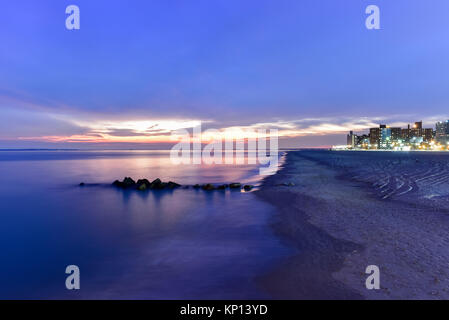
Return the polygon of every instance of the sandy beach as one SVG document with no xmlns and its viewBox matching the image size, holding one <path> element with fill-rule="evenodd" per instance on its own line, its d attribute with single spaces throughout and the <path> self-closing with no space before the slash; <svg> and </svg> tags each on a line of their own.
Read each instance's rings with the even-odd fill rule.
<svg viewBox="0 0 449 320">
<path fill-rule="evenodd" d="M 260 284 L 276 299 L 449 299 L 449 277 L 448 272 L 449 258 L 448 241 L 449 217 L 446 202 L 446 193 L 448 182 L 447 155 L 416 155 L 412 153 L 403 153 L 375 156 L 346 152 L 312 151 L 289 151 L 283 166 L 278 173 L 265 179 L 262 188 L 256 192 L 257 196 L 277 208 L 277 214 L 272 221 L 273 229 L 283 242 L 294 249 L 295 253 L 272 271 L 259 279 Z M 365 285 L 366 276 L 365 270 L 368 265 L 377 265 L 380 269 L 380 290 L 366 290 Z"/>
</svg>

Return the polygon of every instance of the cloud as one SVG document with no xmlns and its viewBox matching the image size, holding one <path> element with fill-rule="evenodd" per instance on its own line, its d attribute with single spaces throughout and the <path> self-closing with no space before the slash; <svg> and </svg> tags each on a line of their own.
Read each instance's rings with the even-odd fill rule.
<svg viewBox="0 0 449 320">
<path fill-rule="evenodd" d="M 410 122 L 423 120 L 425 126 L 433 127 L 435 122 L 449 118 L 445 115 L 434 116 L 421 119 L 412 113 L 407 115 L 401 114 L 374 117 L 356 116 L 287 118 L 268 119 L 264 121 L 252 120 L 264 118 L 258 113 L 254 117 L 230 120 L 217 114 L 211 119 L 180 117 L 173 118 L 165 117 L 156 117 L 146 114 L 136 115 L 132 113 L 111 114 L 81 111 L 77 109 L 62 105 L 59 109 L 57 103 L 42 101 L 45 106 L 19 93 L 10 94 L 0 91 L 0 138 L 4 141 L 9 140 L 57 143 L 91 143 L 95 144 L 132 143 L 142 144 L 155 143 L 172 143 L 172 133 L 182 129 L 189 130 L 195 127 L 201 126 L 203 131 L 210 129 L 215 129 L 221 132 L 222 137 L 229 135 L 233 137 L 248 137 L 251 131 L 277 129 L 282 141 L 305 141 L 304 137 L 317 137 L 307 139 L 322 146 L 340 139 L 343 144 L 345 135 L 348 131 L 363 132 L 382 123 L 404 127 Z"/>
<path fill-rule="evenodd" d="M 55 128 L 50 129 L 43 135 L 21 135 L 16 138 L 20 140 L 28 140 L 54 142 L 78 142 L 103 143 L 114 142 L 145 143 L 168 142 L 172 141 L 172 134 L 181 129 L 190 130 L 203 124 L 202 120 L 182 119 L 141 119 L 137 120 L 129 119 L 121 121 L 113 120 L 98 120 L 88 121 L 84 119 L 79 120 L 68 116 L 63 116 L 64 120 Z M 201 130 L 205 131 L 214 128 L 221 137 L 245 138 L 254 137 L 258 130 L 277 130 L 280 137 L 292 138 L 310 136 L 332 136 L 345 134 L 351 130 L 358 132 L 365 131 L 372 127 L 376 127 L 381 123 L 389 123 L 395 126 L 407 126 L 406 122 L 398 121 L 399 115 L 390 117 L 377 117 L 373 119 L 364 117 L 312 118 L 285 120 L 278 120 L 274 122 L 262 122 L 241 126 L 227 126 L 219 121 L 206 120 Z M 216 133 L 206 132 L 203 137 L 209 139 Z M 48 134 L 55 131 L 61 131 L 60 134 Z M 42 132 L 42 127 L 37 131 Z"/>
</svg>

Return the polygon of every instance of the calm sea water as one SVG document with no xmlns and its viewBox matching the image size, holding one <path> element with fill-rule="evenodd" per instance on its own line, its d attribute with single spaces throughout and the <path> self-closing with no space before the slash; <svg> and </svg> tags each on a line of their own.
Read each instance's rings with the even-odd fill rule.
<svg viewBox="0 0 449 320">
<path fill-rule="evenodd" d="M 244 182 L 257 184 L 261 180 L 255 165 L 173 166 L 166 151 L 0 151 L 0 258 L 0 298 L 74 298 L 128 298 L 160 299 L 269 298 L 258 285 L 257 277 L 270 270 L 288 251 L 272 233 L 268 223 L 274 209 L 261 202 L 251 193 L 192 190 L 154 191 L 143 193 L 113 189 L 110 185 L 112 181 L 125 177 L 172 180 L 182 184 Z M 69 265 L 78 265 L 81 271 L 81 291 L 68 291 L 65 287 L 65 268 Z M 78 187 L 79 182 L 85 182 L 87 187 Z"/>
</svg>

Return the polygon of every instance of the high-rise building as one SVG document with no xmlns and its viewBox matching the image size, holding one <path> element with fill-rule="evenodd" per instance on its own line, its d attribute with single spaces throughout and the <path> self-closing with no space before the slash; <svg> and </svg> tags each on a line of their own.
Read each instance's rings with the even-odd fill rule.
<svg viewBox="0 0 449 320">
<path fill-rule="evenodd" d="M 394 142 L 399 142 L 397 141 L 402 140 L 402 129 L 399 127 L 394 127 L 392 128 L 391 129 L 391 140 Z"/>
<path fill-rule="evenodd" d="M 391 128 L 389 128 L 385 125 L 381 125 L 380 130 L 380 136 L 379 149 L 390 149 L 392 140 L 391 136 L 392 134 Z"/>
<path fill-rule="evenodd" d="M 401 129 L 401 137 L 403 141 L 407 143 L 412 141 L 415 143 L 422 141 L 425 141 L 430 142 L 433 138 L 433 129 L 429 128 L 423 128 L 422 121 L 419 121 L 414 123 L 413 127 L 412 128 L 409 124 L 406 129 Z"/>
<path fill-rule="evenodd" d="M 437 122 L 436 125 L 436 130 L 435 137 L 438 142 L 445 144 L 447 144 L 448 141 L 449 143 L 449 120 L 442 122 Z"/>
<path fill-rule="evenodd" d="M 423 135 L 422 129 L 417 129 L 413 128 L 412 130 L 411 128 L 410 135 L 410 139 L 414 139 L 421 138 Z"/>
<path fill-rule="evenodd" d="M 432 128 L 426 128 L 424 129 L 423 130 L 423 138 L 425 142 L 429 142 L 433 140 L 434 134 L 434 132 Z"/>
<path fill-rule="evenodd" d="M 369 133 L 370 138 L 370 142 L 371 148 L 375 148 L 376 150 L 379 146 L 380 138 L 380 128 L 370 128 L 370 135 Z"/>
<path fill-rule="evenodd" d="M 361 135 L 357 135 L 356 147 L 359 148 L 363 149 L 367 149 L 371 146 L 370 145 L 369 135 L 365 134 Z"/>
<path fill-rule="evenodd" d="M 401 129 L 401 137 L 403 141 L 408 142 L 410 139 L 410 125 L 407 125 L 409 126 L 405 129 Z"/>
<path fill-rule="evenodd" d="M 423 128 L 423 124 L 422 121 L 416 122 L 412 125 L 409 124 L 405 130 L 399 127 L 390 127 L 384 124 L 380 124 L 378 128 L 369 128 L 369 135 L 355 135 L 352 130 L 347 137 L 347 143 L 350 148 L 359 149 L 376 149 L 415 150 L 430 150 L 442 148 L 441 147 L 433 143 L 435 137 L 441 142 L 447 143 L 449 146 L 449 119 L 445 122 L 438 122 L 436 125 L 436 132 L 431 128 Z"/>
<path fill-rule="evenodd" d="M 391 145 L 392 139 L 392 129 L 383 124 L 382 124 L 377 128 L 371 128 L 370 131 L 370 142 L 371 148 L 380 149 L 389 149 Z M 397 130 L 395 130 L 395 134 L 399 134 Z"/>
<path fill-rule="evenodd" d="M 354 134 L 353 131 L 349 131 L 351 132 L 347 135 L 347 143 L 348 147 L 354 148 L 356 146 L 357 142 L 357 135 Z"/>
</svg>

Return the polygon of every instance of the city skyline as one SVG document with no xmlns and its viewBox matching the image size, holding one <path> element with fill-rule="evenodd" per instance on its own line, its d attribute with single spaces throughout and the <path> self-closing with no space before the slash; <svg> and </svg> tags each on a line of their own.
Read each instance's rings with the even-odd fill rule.
<svg viewBox="0 0 449 320">
<path fill-rule="evenodd" d="M 5 3 L 0 14 L 0 36 L 2 40 L 0 58 L 0 148 L 157 148 L 169 144 L 171 131 L 201 122 L 204 129 L 246 128 L 251 129 L 266 128 L 279 129 L 281 147 L 318 147 L 344 143 L 346 132 L 352 129 L 365 130 L 380 122 L 400 125 L 417 118 L 429 123 L 449 117 L 446 110 L 449 103 L 448 61 L 449 47 L 445 31 L 449 25 L 444 13 L 449 3 L 440 0 L 432 8 L 419 1 L 376 1 L 381 13 L 381 30 L 367 30 L 365 25 L 367 1 L 350 4 L 327 0 L 292 2 L 259 1 L 256 7 L 252 2 L 226 1 L 185 3 L 177 1 L 140 3 L 138 8 L 126 6 L 124 2 L 76 0 L 81 12 L 81 29 L 68 31 L 65 27 L 65 3 L 25 0 L 20 3 Z"/>
<path fill-rule="evenodd" d="M 379 124 L 379 126 L 373 128 L 369 128 L 369 132 L 363 132 L 355 133 L 352 129 L 347 136 L 346 149 L 363 150 L 370 150 L 374 149 L 387 150 L 407 151 L 412 150 L 439 150 L 444 151 L 449 150 L 449 120 L 435 122 L 435 129 L 423 127 L 423 120 L 414 122 L 414 124 L 407 124 L 406 128 L 392 126 L 384 124 Z"/>
</svg>

